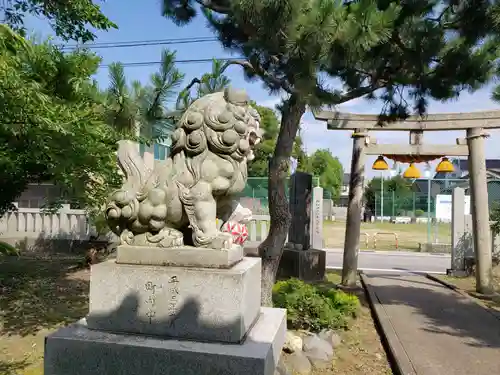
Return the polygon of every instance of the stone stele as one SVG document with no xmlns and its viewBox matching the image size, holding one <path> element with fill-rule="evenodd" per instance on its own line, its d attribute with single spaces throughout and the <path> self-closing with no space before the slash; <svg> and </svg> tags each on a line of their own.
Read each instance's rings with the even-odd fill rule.
<svg viewBox="0 0 500 375">
<path fill-rule="evenodd" d="M 109 224 L 121 240 L 116 259 L 92 265 L 89 300 L 89 314 L 79 322 L 50 334 L 45 340 L 44 375 L 231 375 L 273 375 L 284 343 L 286 328 L 286 310 L 260 308 L 261 286 L 261 259 L 244 257 L 241 245 L 232 244 L 232 234 L 220 231 L 218 222 L 248 222 L 252 213 L 233 202 L 233 195 L 244 189 L 247 179 L 247 161 L 253 158 L 252 148 L 259 141 L 259 115 L 251 106 L 245 92 L 229 88 L 222 92 L 208 95 L 194 102 L 182 116 L 173 135 L 172 153 L 167 161 L 149 170 L 138 153 L 138 145 L 131 142 L 121 142 L 118 154 L 119 164 L 126 178 L 123 187 L 112 194 L 106 212 Z"/>
</svg>

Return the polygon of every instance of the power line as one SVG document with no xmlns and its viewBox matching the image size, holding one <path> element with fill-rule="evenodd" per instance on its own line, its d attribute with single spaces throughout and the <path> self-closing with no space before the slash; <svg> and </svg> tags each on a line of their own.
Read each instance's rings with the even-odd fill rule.
<svg viewBox="0 0 500 375">
<path fill-rule="evenodd" d="M 131 43 L 139 43 L 162 42 L 180 41 L 201 40 L 218 40 L 213 37 L 188 37 L 186 38 L 177 38 L 155 39 L 150 39 L 126 41 L 106 42 L 92 42 L 83 44 L 83 46 L 91 46 L 108 45 L 112 44 L 113 45 L 119 45 Z M 66 47 L 74 47 L 81 46 L 78 44 L 76 45 L 69 45 Z"/>
<path fill-rule="evenodd" d="M 111 48 L 126 48 L 144 46 L 172 45 L 175 44 L 186 44 L 199 43 L 214 42 L 219 40 L 217 38 L 207 37 L 202 37 L 198 38 L 183 38 L 171 39 L 149 40 L 137 41 L 119 42 L 87 43 L 89 44 L 76 45 L 62 46 L 61 49 L 64 50 L 68 50 L 80 48 L 98 49 Z"/>
<path fill-rule="evenodd" d="M 195 59 L 175 60 L 175 64 L 186 64 L 207 63 L 211 63 L 214 59 L 222 61 L 232 61 L 244 59 L 245 58 L 206 58 L 202 59 Z M 147 61 L 145 62 L 135 62 L 121 63 L 125 67 L 137 67 L 146 66 L 157 65 L 161 64 L 161 61 Z M 109 67 L 110 64 L 101 64 L 100 67 Z"/>
</svg>

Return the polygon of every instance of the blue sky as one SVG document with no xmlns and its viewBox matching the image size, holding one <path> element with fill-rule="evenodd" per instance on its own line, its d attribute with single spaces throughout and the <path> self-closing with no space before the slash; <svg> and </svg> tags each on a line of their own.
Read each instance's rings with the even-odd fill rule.
<svg viewBox="0 0 500 375">
<path fill-rule="evenodd" d="M 161 5 L 159 0 L 141 2 L 136 0 L 109 0 L 102 4 L 102 10 L 120 29 L 106 32 L 97 32 L 97 43 L 120 42 L 160 39 L 203 37 L 214 37 L 213 33 L 206 26 L 205 20 L 201 16 L 189 25 L 180 27 L 161 16 Z M 178 60 L 230 57 L 234 55 L 220 47 L 219 41 L 214 42 L 160 46 L 147 46 L 127 48 L 95 49 L 95 52 L 101 56 L 103 65 L 117 61 L 126 62 L 140 62 L 159 61 L 162 49 L 166 47 L 177 52 Z M 349 133 L 344 131 L 327 131 L 325 123 L 316 122 L 309 112 L 302 119 L 302 134 L 307 152 L 311 153 L 318 148 L 327 148 L 340 159 L 346 171 L 350 168 L 351 150 L 351 142 Z M 448 112 L 463 112 L 500 109 L 500 105 L 490 100 L 491 86 L 472 94 L 464 93 L 459 100 L 445 103 L 431 102 L 429 113 Z M 226 73 L 231 79 L 233 86 L 246 89 L 251 98 L 260 104 L 272 107 L 280 101 L 280 97 L 271 97 L 259 82 L 246 82 L 239 66 L 231 66 Z M 347 103 L 339 107 L 340 110 L 356 113 L 378 113 L 382 104 L 359 99 Z M 178 68 L 185 74 L 187 82 L 209 70 L 211 66 L 209 62 L 195 64 L 179 64 Z M 131 81 L 135 79 L 145 83 L 158 66 L 126 67 L 127 78 Z M 429 143 L 455 143 L 456 138 L 464 135 L 459 132 L 432 132 L 424 137 Z M 379 143 L 408 143 L 408 134 L 404 132 L 384 132 L 375 135 Z M 27 27 L 43 37 L 53 36 L 49 26 L 43 19 L 29 18 Z M 488 158 L 500 158 L 498 147 L 500 136 L 499 131 L 491 131 L 491 137 L 486 140 L 486 154 Z M 101 67 L 96 77 L 102 88 L 108 85 L 107 68 Z M 367 163 L 371 163 L 374 158 L 370 158 Z M 374 175 L 370 169 L 369 175 Z"/>
</svg>

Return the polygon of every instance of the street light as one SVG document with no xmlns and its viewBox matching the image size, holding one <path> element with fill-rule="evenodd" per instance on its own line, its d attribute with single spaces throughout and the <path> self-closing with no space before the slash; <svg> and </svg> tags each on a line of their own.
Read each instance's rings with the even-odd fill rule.
<svg viewBox="0 0 500 375">
<path fill-rule="evenodd" d="M 381 220 L 383 223 L 384 219 L 383 210 L 384 204 L 383 191 L 384 181 L 383 174 L 381 177 Z M 392 178 L 396 176 L 398 172 L 398 164 L 395 160 L 391 169 L 389 169 L 390 177 Z M 391 203 L 394 205 L 394 202 Z M 393 196 L 394 198 L 394 193 Z"/>
<path fill-rule="evenodd" d="M 389 170 L 390 174 L 391 177 L 395 177 L 398 173 L 399 167 L 399 165 L 397 161 L 396 160 L 393 164 L 393 165 L 392 169 Z"/>
<path fill-rule="evenodd" d="M 431 190 L 432 170 L 430 165 L 428 161 L 426 167 L 424 174 L 426 176 L 428 184 L 427 189 L 427 241 L 428 245 L 426 246 L 430 246 L 431 242 L 431 221 L 430 217 L 431 203 Z"/>
<path fill-rule="evenodd" d="M 380 211 L 381 216 L 381 220 L 383 223 L 384 211 L 383 213 L 384 205 L 384 199 L 383 195 L 384 187 L 384 179 L 383 172 L 390 169 L 387 163 L 382 155 L 379 155 L 373 164 L 371 169 L 380 171 L 381 187 L 381 213 Z M 375 211 L 375 215 L 376 217 L 376 213 Z"/>
</svg>

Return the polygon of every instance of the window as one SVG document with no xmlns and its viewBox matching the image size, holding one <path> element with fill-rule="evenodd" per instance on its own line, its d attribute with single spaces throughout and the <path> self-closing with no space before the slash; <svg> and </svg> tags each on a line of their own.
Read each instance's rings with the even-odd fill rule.
<svg viewBox="0 0 500 375">
<path fill-rule="evenodd" d="M 166 146 L 155 143 L 154 146 L 154 159 L 157 160 L 165 160 L 166 158 Z"/>
<path fill-rule="evenodd" d="M 169 139 L 165 141 L 167 142 L 155 142 L 153 147 L 154 153 L 154 159 L 157 160 L 164 160 L 168 157 L 170 152 Z"/>
<path fill-rule="evenodd" d="M 141 157 L 144 157 L 144 154 L 146 149 L 146 145 L 142 144 L 140 144 L 139 147 L 139 152 Z"/>
</svg>

